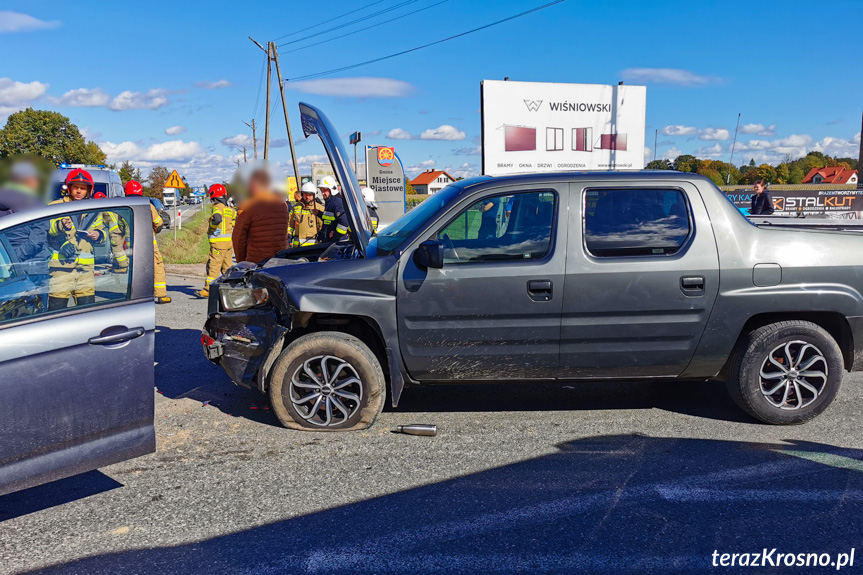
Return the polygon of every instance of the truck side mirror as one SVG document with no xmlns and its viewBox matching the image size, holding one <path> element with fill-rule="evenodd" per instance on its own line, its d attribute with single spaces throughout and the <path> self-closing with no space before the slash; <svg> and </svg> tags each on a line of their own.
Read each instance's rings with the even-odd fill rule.
<svg viewBox="0 0 863 575">
<path fill-rule="evenodd" d="M 422 269 L 434 268 L 439 269 L 443 267 L 444 261 L 444 246 L 440 241 L 434 240 L 427 240 L 419 245 L 413 256 L 413 260 L 416 265 Z"/>
</svg>

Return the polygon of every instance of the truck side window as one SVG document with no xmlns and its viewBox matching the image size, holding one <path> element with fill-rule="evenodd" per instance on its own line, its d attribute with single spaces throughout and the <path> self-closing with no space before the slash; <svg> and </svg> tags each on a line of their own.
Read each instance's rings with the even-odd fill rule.
<svg viewBox="0 0 863 575">
<path fill-rule="evenodd" d="M 584 242 L 589 253 L 598 257 L 614 257 L 674 254 L 681 248 L 690 234 L 691 229 L 688 204 L 682 191 L 673 189 L 616 189 L 586 190 L 584 194 Z"/>
<path fill-rule="evenodd" d="M 507 260 L 522 260 L 543 258 L 550 252 L 556 199 L 554 192 L 525 192 L 515 194 L 486 197 L 472 204 L 437 234 L 437 238 L 444 243 L 444 264 L 457 264 Z"/>
</svg>

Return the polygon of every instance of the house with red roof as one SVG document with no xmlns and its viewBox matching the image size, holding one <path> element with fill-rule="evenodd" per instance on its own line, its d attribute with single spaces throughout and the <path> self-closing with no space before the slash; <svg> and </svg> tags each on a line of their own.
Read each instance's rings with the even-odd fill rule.
<svg viewBox="0 0 863 575">
<path fill-rule="evenodd" d="M 445 171 L 430 169 L 423 172 L 416 177 L 411 182 L 416 194 L 434 194 L 457 180 Z"/>
<path fill-rule="evenodd" d="M 808 183 L 817 184 L 832 184 L 836 185 L 855 184 L 858 182 L 858 172 L 859 171 L 839 166 L 819 168 L 813 168 L 806 176 L 803 180 L 804 184 Z"/>
</svg>

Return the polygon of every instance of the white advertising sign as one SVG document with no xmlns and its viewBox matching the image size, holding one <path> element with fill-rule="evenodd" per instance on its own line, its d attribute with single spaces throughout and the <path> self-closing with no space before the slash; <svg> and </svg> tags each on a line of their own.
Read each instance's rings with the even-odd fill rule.
<svg viewBox="0 0 863 575">
<path fill-rule="evenodd" d="M 388 225 L 406 213 L 406 190 L 404 170 L 400 160 L 394 151 L 394 147 L 379 146 L 377 147 L 366 147 L 366 160 L 368 180 L 368 184 L 375 192 L 375 199 L 377 206 L 377 212 L 380 219 L 379 230 L 381 225 Z"/>
<path fill-rule="evenodd" d="M 483 174 L 491 175 L 582 170 L 643 169 L 646 109 L 646 86 L 520 82 L 484 80 L 481 84 Z"/>
</svg>

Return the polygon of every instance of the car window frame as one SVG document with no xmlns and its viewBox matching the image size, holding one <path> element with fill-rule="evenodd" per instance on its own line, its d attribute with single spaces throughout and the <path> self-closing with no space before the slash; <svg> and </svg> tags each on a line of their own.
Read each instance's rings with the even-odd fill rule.
<svg viewBox="0 0 863 575">
<path fill-rule="evenodd" d="M 543 257 L 539 258 L 508 259 L 492 260 L 466 261 L 460 263 L 450 262 L 444 264 L 444 268 L 451 266 L 480 265 L 484 266 L 493 265 L 509 265 L 514 263 L 533 264 L 540 264 L 545 263 L 552 259 L 556 250 L 561 194 L 557 189 L 549 187 L 513 189 L 501 191 L 499 187 L 488 191 L 499 190 L 485 195 L 479 195 L 470 199 L 464 203 L 459 202 L 455 210 L 456 214 L 450 218 L 445 218 L 442 225 L 434 224 L 429 227 L 432 231 L 429 238 L 439 242 L 438 235 L 468 210 L 479 202 L 493 198 L 500 197 L 534 193 L 536 194 L 551 193 L 554 198 L 549 250 Z"/>
<path fill-rule="evenodd" d="M 134 266 L 130 265 L 127 288 L 128 298 L 117 300 L 108 300 L 85 306 L 76 306 L 54 311 L 45 311 L 36 315 L 23 317 L 4 323 L 0 323 L 0 331 L 28 324 L 96 311 L 137 304 L 150 298 L 146 297 L 135 297 L 135 289 Z M 114 205 L 109 207 L 82 208 L 72 211 L 68 210 L 64 211 L 60 210 L 48 215 L 44 215 L 45 209 L 35 210 L 14 215 L 29 216 L 23 221 L 0 228 L 0 240 L 4 240 L 6 248 L 10 247 L 5 235 L 8 230 L 23 225 L 30 225 L 40 220 L 47 219 L 55 219 L 70 214 L 95 211 L 106 212 L 122 209 L 127 209 L 131 217 L 129 223 L 129 237 L 132 242 L 132 257 L 135 257 L 134 227 L 135 223 L 135 211 L 131 206 L 121 205 Z M 68 206 L 71 202 L 45 206 L 45 208 Z M 94 200 L 82 200 L 89 204 Z M 9 215 L 4 220 L 13 218 Z M 101 203 L 105 200 L 95 200 Z M 104 241 L 109 242 L 109 236 Z"/>
<path fill-rule="evenodd" d="M 581 242 L 585 255 L 596 260 L 605 261 L 617 261 L 629 259 L 641 260 L 646 258 L 657 259 L 675 258 L 684 255 L 692 243 L 695 233 L 695 219 L 689 195 L 681 186 L 632 185 L 619 185 L 589 186 L 582 187 L 580 192 L 581 220 Z M 586 205 L 587 193 L 593 191 L 613 191 L 616 190 L 639 190 L 676 191 L 682 195 L 687 213 L 687 219 L 689 230 L 687 235 L 681 243 L 677 250 L 673 252 L 660 254 L 632 254 L 607 256 L 594 254 L 588 247 L 586 234 L 587 228 L 587 214 Z"/>
</svg>

